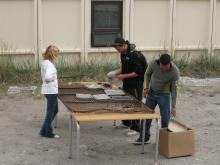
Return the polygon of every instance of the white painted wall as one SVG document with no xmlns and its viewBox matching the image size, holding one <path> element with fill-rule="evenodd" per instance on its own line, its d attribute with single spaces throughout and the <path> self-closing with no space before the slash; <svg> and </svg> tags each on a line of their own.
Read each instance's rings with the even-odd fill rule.
<svg viewBox="0 0 220 165">
<path fill-rule="evenodd" d="M 17 50 L 17 52 L 22 51 L 28 52 L 33 51 L 34 44 L 33 25 L 33 1 L 27 0 L 0 0 L 0 41 L 6 43 L 8 46 L 13 48 Z"/>
<path fill-rule="evenodd" d="M 63 48 L 64 49 L 70 49 L 75 48 L 80 49 L 81 45 L 80 31 L 81 21 L 82 20 L 80 10 L 81 10 L 80 5 L 80 0 L 43 0 L 42 3 L 42 47 L 45 49 L 49 44 L 53 43 L 58 46 Z"/>
<path fill-rule="evenodd" d="M 220 0 L 217 1 L 216 9 L 216 13 L 215 24 L 216 22 L 215 27 L 214 42 L 214 46 L 219 49 L 220 49 Z"/>
<path fill-rule="evenodd" d="M 167 47 L 169 43 L 169 1 L 159 0 L 135 0 L 134 5 L 134 12 L 133 31 L 133 41 L 140 47 L 155 48 L 155 49 Z"/>
<path fill-rule="evenodd" d="M 8 51 L 12 54 L 16 55 L 25 59 L 25 55 L 30 57 L 38 64 L 41 60 L 41 56 L 48 45 L 53 44 L 57 45 L 61 50 L 61 57 L 69 63 L 83 63 L 91 61 L 104 62 L 118 61 L 118 56 L 113 48 L 92 48 L 90 35 L 91 33 L 91 0 L 0 0 L 0 50 L 3 54 Z M 188 51 L 192 51 L 192 55 L 207 51 L 212 54 L 212 52 L 218 53 L 220 49 L 220 0 L 121 0 L 123 3 L 123 33 L 124 37 L 137 45 L 138 49 L 142 50 L 146 56 L 155 56 L 164 51 L 168 51 L 172 53 L 179 52 L 183 55 L 188 54 Z M 7 50 L 1 51 L 8 44 Z"/>
<path fill-rule="evenodd" d="M 192 1 L 182 0 L 177 0 L 176 5 L 176 27 L 175 46 L 176 48 L 180 47 L 181 48 L 192 48 L 196 47 L 201 48 L 208 48 L 209 36 L 209 14 L 210 10 L 209 1 L 205 0 L 196 0 Z"/>
</svg>

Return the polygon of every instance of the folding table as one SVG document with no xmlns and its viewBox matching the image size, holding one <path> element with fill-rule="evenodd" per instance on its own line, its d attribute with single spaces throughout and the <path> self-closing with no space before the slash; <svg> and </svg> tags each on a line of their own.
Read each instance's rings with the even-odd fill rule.
<svg viewBox="0 0 220 165">
<path fill-rule="evenodd" d="M 111 109 L 110 107 L 115 104 L 117 108 L 120 101 L 112 102 L 103 101 L 93 102 L 95 101 L 90 102 L 91 100 L 87 102 L 85 101 L 77 101 L 76 94 L 77 93 L 71 93 L 74 92 L 70 90 L 65 86 L 67 93 L 63 92 L 59 93 L 59 98 L 63 103 L 70 113 L 69 124 L 70 143 L 69 148 L 69 158 L 72 158 L 73 142 L 73 131 L 74 131 L 73 127 L 75 124 L 76 142 L 76 164 L 79 165 L 80 155 L 79 147 L 80 145 L 80 124 L 81 122 L 96 121 L 104 121 L 127 120 L 143 120 L 143 131 L 142 129 L 143 136 L 145 133 L 145 127 L 146 119 L 156 119 L 157 123 L 156 130 L 156 143 L 155 152 L 154 165 L 157 165 L 158 159 L 158 154 L 159 132 L 159 121 L 160 115 L 156 113 L 148 113 L 149 108 L 148 110 L 144 105 L 142 102 L 135 100 L 133 109 L 137 108 L 139 110 L 137 111 L 130 112 L 123 111 L 109 111 L 109 108 L 112 110 L 114 107 Z M 93 108 L 97 107 L 95 105 L 99 106 L 100 104 L 99 112 L 95 112 L 93 111 L 91 112 L 83 111 L 83 109 Z M 126 105 L 131 106 L 132 104 L 133 106 L 132 101 L 127 101 L 127 103 L 121 103 L 119 107 L 122 108 Z M 142 138 L 142 153 L 144 153 L 144 136 Z M 79 111 L 73 111 L 73 109 L 77 109 L 77 108 L 81 110 Z M 71 103 L 71 99 L 74 99 L 73 103 Z M 105 111 L 100 111 L 101 109 L 102 107 Z M 134 107 L 137 106 L 137 105 L 136 101 L 140 107 Z M 108 112 L 105 112 L 106 109 L 108 109 Z M 91 107 L 87 107 L 91 104 Z M 90 83 L 85 83 L 88 84 L 92 84 Z M 108 108 L 105 107 L 107 106 Z"/>
</svg>

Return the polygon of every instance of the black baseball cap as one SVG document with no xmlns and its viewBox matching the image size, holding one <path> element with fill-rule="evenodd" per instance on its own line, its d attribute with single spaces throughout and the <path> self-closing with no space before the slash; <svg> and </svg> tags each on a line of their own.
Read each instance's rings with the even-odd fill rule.
<svg viewBox="0 0 220 165">
<path fill-rule="evenodd" d="M 125 38 L 118 37 L 117 38 L 116 37 L 114 41 L 112 45 L 111 43 L 111 46 L 123 46 L 121 45 L 128 43 L 123 39 Z"/>
</svg>

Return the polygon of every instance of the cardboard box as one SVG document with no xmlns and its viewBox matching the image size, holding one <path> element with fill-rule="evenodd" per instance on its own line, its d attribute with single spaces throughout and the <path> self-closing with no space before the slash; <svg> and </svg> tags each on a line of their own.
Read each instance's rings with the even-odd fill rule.
<svg viewBox="0 0 220 165">
<path fill-rule="evenodd" d="M 160 129 L 159 144 L 159 153 L 164 156 L 168 158 L 193 155 L 195 151 L 194 130 L 195 129 L 187 128 L 185 131 L 181 132 L 172 132 L 170 131 L 166 128 L 162 128 Z"/>
</svg>

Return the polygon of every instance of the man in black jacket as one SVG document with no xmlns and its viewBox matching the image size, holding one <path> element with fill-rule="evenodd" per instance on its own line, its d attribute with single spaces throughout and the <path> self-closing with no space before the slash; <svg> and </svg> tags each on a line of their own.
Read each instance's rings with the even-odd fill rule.
<svg viewBox="0 0 220 165">
<path fill-rule="evenodd" d="M 147 61 L 143 54 L 139 51 L 135 50 L 135 44 L 132 44 L 122 38 L 116 38 L 113 43 L 112 46 L 120 53 L 121 57 L 121 69 L 117 71 L 116 76 L 116 78 L 123 81 L 123 90 L 128 93 L 135 97 L 139 100 L 141 101 L 142 100 L 143 88 L 144 77 L 147 66 Z M 139 120 L 123 120 L 122 122 L 125 126 L 129 126 L 132 131 L 128 132 L 128 135 L 138 134 L 137 133 L 139 130 Z"/>
</svg>

